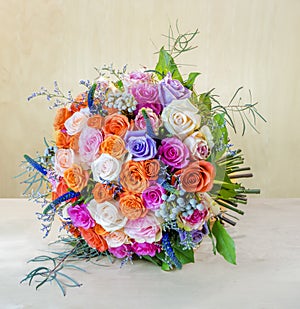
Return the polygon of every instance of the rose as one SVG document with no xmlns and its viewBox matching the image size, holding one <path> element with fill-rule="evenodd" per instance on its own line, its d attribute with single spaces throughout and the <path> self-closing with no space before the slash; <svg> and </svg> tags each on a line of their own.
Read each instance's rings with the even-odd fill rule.
<svg viewBox="0 0 300 309">
<path fill-rule="evenodd" d="M 143 164 L 140 162 L 130 160 L 123 164 L 121 173 L 120 174 L 120 182 L 123 187 L 127 190 L 131 192 L 138 193 L 140 193 L 145 190 L 148 186 L 148 181 Z"/>
<path fill-rule="evenodd" d="M 80 94 L 79 94 L 72 103 L 71 106 L 71 111 L 73 112 L 77 112 L 84 108 L 86 108 L 88 105 L 88 92 L 84 92 Z"/>
<path fill-rule="evenodd" d="M 111 232 L 118 230 L 122 228 L 123 228 L 127 221 L 127 219 L 121 212 L 115 201 L 111 201 L 109 202 L 107 201 L 102 203 L 98 203 L 94 200 L 92 200 L 87 207 L 91 215 L 97 223 L 101 225 L 106 231 Z"/>
<path fill-rule="evenodd" d="M 72 149 L 58 149 L 55 154 L 55 160 L 54 167 L 55 171 L 59 176 L 63 176 L 64 171 L 69 168 L 71 167 L 74 162 L 74 153 Z"/>
<path fill-rule="evenodd" d="M 162 195 L 166 193 L 165 189 L 163 187 L 156 183 L 153 183 L 147 188 L 143 191 L 142 196 L 144 203 L 146 207 L 147 208 L 151 210 L 158 210 L 163 202 L 162 197 Z"/>
<path fill-rule="evenodd" d="M 69 188 L 77 192 L 81 191 L 87 184 L 89 177 L 89 176 L 88 172 L 82 169 L 82 167 L 76 164 L 73 164 L 72 167 L 71 167 L 64 171 L 64 175 L 63 176 Z"/>
<path fill-rule="evenodd" d="M 182 214 L 177 217 L 177 224 L 179 228 L 182 228 L 187 231 L 195 230 L 200 228 L 205 222 L 205 220 L 208 215 L 208 211 L 205 207 L 203 210 L 195 209 L 194 211 L 191 215 L 187 216 L 183 216 Z"/>
<path fill-rule="evenodd" d="M 105 201 L 110 200 L 113 198 L 113 190 L 109 190 L 111 189 L 107 186 L 103 184 L 98 182 L 92 191 L 94 198 L 97 203 L 101 203 Z"/>
<path fill-rule="evenodd" d="M 145 216 L 148 211 L 145 207 L 142 200 L 141 195 L 137 194 L 133 194 L 129 192 L 125 192 L 121 194 L 119 202 L 120 206 L 120 209 L 124 216 L 128 218 L 129 219 L 134 220 Z"/>
<path fill-rule="evenodd" d="M 151 108 L 156 114 L 160 114 L 161 110 L 162 110 L 162 106 L 159 100 L 158 91 L 158 86 L 153 84 L 149 84 L 143 83 L 132 86 L 131 90 L 132 94 L 137 102 L 138 102 L 136 111 L 138 112 L 141 108 Z"/>
<path fill-rule="evenodd" d="M 152 158 L 156 155 L 157 151 L 156 146 L 156 142 L 148 135 L 147 135 L 145 131 L 128 131 L 124 139 L 126 146 L 127 150 L 132 154 L 132 160 L 138 161 L 147 160 Z"/>
<path fill-rule="evenodd" d="M 186 138 L 183 142 L 188 148 L 190 150 L 191 156 L 194 160 L 203 160 L 207 159 L 210 154 L 210 149 L 208 145 L 206 140 L 204 138 L 203 134 L 198 131 L 196 131 L 191 135 Z"/>
<path fill-rule="evenodd" d="M 95 222 L 87 209 L 87 205 L 85 204 L 80 204 L 82 205 L 77 205 L 69 207 L 67 210 L 69 216 L 72 221 L 73 225 L 76 227 L 81 227 L 84 229 L 88 229 L 94 226 L 95 224 Z"/>
<path fill-rule="evenodd" d="M 194 132 L 200 125 L 201 118 L 198 113 L 198 109 L 187 99 L 182 100 L 175 100 L 166 107 L 164 109 L 161 116 L 164 125 L 168 131 L 176 136 L 182 140 L 186 138 L 186 137 Z"/>
<path fill-rule="evenodd" d="M 87 242 L 89 246 L 99 251 L 99 252 L 103 252 L 107 250 L 108 248 L 107 244 L 104 238 L 96 233 L 92 228 L 86 230 L 82 228 L 79 228 L 81 235 L 85 240 Z"/>
<path fill-rule="evenodd" d="M 198 244 L 199 243 L 202 241 L 203 237 L 203 233 L 199 230 L 195 230 L 191 231 L 191 234 L 193 242 Z"/>
<path fill-rule="evenodd" d="M 72 116 L 72 111 L 71 111 L 64 107 L 57 110 L 53 125 L 55 131 L 56 130 L 60 130 L 64 128 L 64 124 L 67 119 Z"/>
<path fill-rule="evenodd" d="M 116 113 L 106 117 L 103 129 L 104 131 L 107 135 L 112 134 L 114 134 L 123 137 L 130 128 L 130 124 L 127 117 L 125 115 L 121 115 Z"/>
<path fill-rule="evenodd" d="M 103 136 L 101 131 L 97 129 L 86 126 L 86 127 L 83 128 L 79 137 L 79 141 L 78 142 L 80 158 L 82 162 L 90 164 L 91 163 L 99 157 L 99 151 L 100 145 L 103 140 Z"/>
<path fill-rule="evenodd" d="M 122 245 L 126 242 L 128 238 L 127 235 L 121 230 L 116 231 L 112 232 L 105 236 L 105 239 L 107 243 L 110 248 L 114 247 L 118 247 Z"/>
<path fill-rule="evenodd" d="M 209 162 L 202 160 L 201 161 L 197 161 L 190 163 L 187 167 L 176 173 L 180 175 L 179 181 L 180 181 L 183 190 L 187 192 L 206 192 L 211 190 L 213 185 L 213 181 L 215 176 L 215 170 L 213 165 Z"/>
<path fill-rule="evenodd" d="M 149 119 L 152 127 L 155 133 L 157 133 L 159 129 L 162 124 L 162 122 L 159 116 L 150 108 L 145 108 L 146 112 Z M 142 130 L 146 130 L 147 128 L 146 122 L 144 117 L 140 109 L 138 113 L 135 118 L 135 125 L 137 129 Z"/>
<path fill-rule="evenodd" d="M 96 234 L 97 233 L 99 235 L 104 237 L 108 235 L 110 233 L 108 232 L 99 224 L 97 222 L 93 228 Z"/>
<path fill-rule="evenodd" d="M 70 144 L 70 135 L 69 135 L 64 131 L 66 130 L 61 130 L 63 131 L 56 131 L 55 136 L 55 142 L 57 147 L 60 148 L 69 148 Z"/>
<path fill-rule="evenodd" d="M 99 115 L 94 115 L 88 119 L 87 124 L 89 127 L 97 129 L 101 129 L 103 127 L 105 119 L 103 116 Z"/>
<path fill-rule="evenodd" d="M 133 252 L 140 256 L 144 255 L 148 255 L 152 257 L 156 256 L 156 252 L 160 252 L 160 247 L 155 244 L 146 242 L 142 243 L 134 242 L 132 246 L 132 248 Z"/>
<path fill-rule="evenodd" d="M 67 134 L 70 135 L 74 135 L 77 133 L 81 132 L 81 131 L 87 122 L 88 118 L 84 112 L 82 112 L 83 110 L 79 111 L 81 112 L 76 112 L 70 117 L 65 121 L 64 125 L 66 129 Z"/>
<path fill-rule="evenodd" d="M 79 141 L 80 133 L 77 133 L 77 134 L 70 136 L 70 139 L 69 146 L 74 152 L 78 154 L 79 152 Z"/>
<path fill-rule="evenodd" d="M 118 160 L 110 155 L 105 153 L 103 153 L 102 155 L 91 164 L 91 168 L 93 176 L 93 179 L 98 182 L 100 182 L 104 179 L 105 180 L 112 181 L 116 180 L 119 176 L 121 170 L 122 162 Z"/>
<path fill-rule="evenodd" d="M 117 135 L 112 135 L 107 137 L 106 137 L 104 141 L 101 144 L 100 150 L 102 153 L 106 153 L 118 159 L 119 159 L 124 155 L 126 151 L 125 147 L 125 143 L 123 139 Z"/>
<path fill-rule="evenodd" d="M 167 165 L 179 169 L 177 168 L 182 168 L 187 166 L 189 162 L 189 151 L 186 145 L 185 145 L 177 138 L 173 137 L 171 138 L 166 138 L 162 140 L 161 145 L 158 149 L 158 154 L 161 161 Z"/>
<path fill-rule="evenodd" d="M 165 107 L 169 104 L 174 100 L 176 100 L 185 99 L 190 97 L 192 92 L 181 84 L 179 80 L 173 79 L 171 73 L 169 72 L 160 82 L 158 86 L 160 103 L 161 102 Z"/>
<path fill-rule="evenodd" d="M 127 257 L 131 256 L 131 245 L 127 244 L 124 244 L 119 247 L 112 248 L 114 247 L 109 248 L 109 252 L 115 256 L 116 257 L 121 259 Z"/>
<path fill-rule="evenodd" d="M 151 160 L 147 160 L 140 162 L 143 164 L 144 170 L 146 175 L 149 180 L 157 180 L 160 170 L 160 163 L 158 160 L 154 159 L 149 159 Z"/>
<path fill-rule="evenodd" d="M 151 243 L 158 241 L 162 238 L 162 231 L 160 223 L 154 213 L 149 211 L 145 217 L 134 220 L 128 220 L 124 228 L 124 232 L 130 237 L 134 239 L 135 239 L 136 242 L 142 243 L 146 242 Z"/>
</svg>

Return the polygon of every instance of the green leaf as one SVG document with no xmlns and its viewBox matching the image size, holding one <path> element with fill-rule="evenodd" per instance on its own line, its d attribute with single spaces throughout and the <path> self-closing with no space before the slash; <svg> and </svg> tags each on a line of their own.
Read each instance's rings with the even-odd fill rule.
<svg viewBox="0 0 300 309">
<path fill-rule="evenodd" d="M 208 221 L 208 224 L 207 224 L 209 232 L 208 236 L 209 236 L 212 242 L 213 252 L 215 256 L 217 251 L 216 247 L 215 240 L 210 227 L 210 221 Z"/>
<path fill-rule="evenodd" d="M 212 104 L 211 101 L 209 93 L 203 93 L 201 94 L 200 94 L 199 98 L 199 102 L 204 104 L 206 108 L 210 111 L 211 111 Z"/>
<path fill-rule="evenodd" d="M 186 88 L 191 89 L 192 89 L 194 84 L 195 80 L 200 74 L 199 72 L 191 72 L 190 74 L 189 72 L 188 80 L 183 84 Z"/>
<path fill-rule="evenodd" d="M 167 271 L 171 270 L 170 266 L 165 262 L 163 262 L 161 268 L 162 270 Z"/>
<path fill-rule="evenodd" d="M 160 80 L 169 72 L 171 72 L 173 80 L 174 79 L 176 79 L 183 83 L 183 81 L 182 77 L 174 60 L 170 54 L 163 47 L 160 49 L 159 56 L 159 60 L 156 66 L 155 71 L 160 72 L 157 75 Z"/>
<path fill-rule="evenodd" d="M 216 248 L 219 254 L 221 254 L 224 258 L 226 260 L 230 263 L 236 265 L 236 258 L 235 245 L 233 240 L 227 232 L 226 230 L 221 223 L 217 220 L 214 224 L 212 230 L 212 232 L 216 239 Z"/>
<path fill-rule="evenodd" d="M 148 261 L 156 265 L 157 266 L 161 266 L 162 264 L 160 260 L 158 258 L 149 256 L 150 255 L 144 255 L 141 257 Z"/>
<path fill-rule="evenodd" d="M 228 142 L 228 134 L 226 126 L 225 116 L 225 112 L 220 114 L 216 114 L 213 118 L 213 119 L 216 124 L 216 128 L 212 133 L 214 139 L 218 144 L 212 149 L 220 149 L 216 151 L 214 153 L 213 159 L 214 161 L 219 159 L 224 153 L 226 149 L 226 146 Z"/>
<path fill-rule="evenodd" d="M 194 263 L 194 253 L 193 249 L 184 250 L 182 247 L 175 245 L 173 245 L 173 249 L 175 253 L 175 254 L 178 259 L 182 264 L 193 263 Z"/>
</svg>

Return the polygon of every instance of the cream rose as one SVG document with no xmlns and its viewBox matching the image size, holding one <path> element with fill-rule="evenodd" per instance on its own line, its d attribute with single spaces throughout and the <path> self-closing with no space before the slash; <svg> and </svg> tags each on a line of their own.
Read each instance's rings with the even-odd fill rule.
<svg viewBox="0 0 300 309">
<path fill-rule="evenodd" d="M 80 132 L 88 121 L 88 118 L 84 112 L 80 111 L 79 112 L 75 112 L 72 116 L 67 119 L 64 124 L 67 131 L 67 134 L 72 136 Z"/>
<path fill-rule="evenodd" d="M 199 128 L 201 119 L 200 115 L 198 113 L 198 109 L 187 99 L 182 100 L 174 100 L 166 107 L 164 109 L 161 116 L 163 123 L 168 131 L 176 136 L 182 140 L 193 133 L 197 129 Z"/>
<path fill-rule="evenodd" d="M 101 182 L 101 179 L 112 181 L 116 180 L 119 176 L 121 170 L 122 162 L 108 154 L 104 153 L 102 155 L 91 164 L 91 168 L 93 175 L 93 179 L 98 182 Z"/>
<path fill-rule="evenodd" d="M 62 149 L 58 149 L 55 154 L 55 161 L 54 165 L 55 171 L 59 176 L 63 176 L 65 170 L 69 168 L 73 165 L 74 161 L 74 153 L 72 149 L 64 149 L 60 148 Z"/>
<path fill-rule="evenodd" d="M 124 244 L 128 240 L 128 236 L 122 230 L 118 230 L 113 232 L 112 232 L 105 236 L 105 239 L 109 247 L 112 248 L 118 247 Z"/>
<path fill-rule="evenodd" d="M 123 215 L 114 201 L 99 203 L 98 203 L 94 200 L 92 200 L 89 204 L 87 208 L 89 211 L 93 219 L 99 224 L 108 232 L 113 232 L 119 230 L 124 227 L 127 221 L 127 218 L 123 216 Z"/>
</svg>

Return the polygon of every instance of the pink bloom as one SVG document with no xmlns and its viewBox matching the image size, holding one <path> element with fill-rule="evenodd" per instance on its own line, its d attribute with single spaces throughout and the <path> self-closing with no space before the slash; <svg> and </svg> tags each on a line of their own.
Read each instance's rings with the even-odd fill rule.
<svg viewBox="0 0 300 309">
<path fill-rule="evenodd" d="M 143 255 L 148 255 L 152 257 L 155 256 L 155 255 L 157 251 L 160 252 L 160 248 L 158 245 L 151 243 L 145 243 L 147 242 L 141 243 L 135 242 L 132 246 L 132 248 L 133 252 L 140 256 Z"/>
<path fill-rule="evenodd" d="M 151 210 L 157 210 L 159 209 L 161 204 L 163 203 L 162 196 L 166 191 L 165 190 L 163 187 L 156 183 L 155 183 L 151 185 L 143 191 L 142 196 L 144 203 L 146 207 L 147 208 Z"/>
<path fill-rule="evenodd" d="M 153 129 L 155 133 L 157 133 L 159 128 L 162 124 L 162 122 L 159 116 L 150 108 L 146 108 L 146 111 Z M 135 121 L 135 125 L 137 129 L 141 130 L 145 130 L 147 129 L 146 124 L 146 122 L 140 110 L 136 116 Z"/>
<path fill-rule="evenodd" d="M 118 247 L 110 248 L 109 247 L 109 252 L 115 256 L 115 257 L 120 258 L 124 258 L 131 255 L 131 245 L 127 244 L 124 244 Z"/>
<path fill-rule="evenodd" d="M 81 227 L 85 229 L 88 229 L 94 226 L 95 224 L 95 222 L 91 216 L 87 208 L 87 205 L 85 204 L 80 204 L 82 205 L 70 206 L 67 210 L 68 214 L 72 222 L 75 227 Z"/>
</svg>

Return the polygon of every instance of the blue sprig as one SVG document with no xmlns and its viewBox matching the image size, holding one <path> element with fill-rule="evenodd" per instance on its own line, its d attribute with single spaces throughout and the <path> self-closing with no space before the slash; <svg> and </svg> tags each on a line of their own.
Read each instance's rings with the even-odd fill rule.
<svg viewBox="0 0 300 309">
<path fill-rule="evenodd" d="M 24 157 L 29 164 L 41 173 L 46 176 L 48 171 L 41 165 L 38 163 L 33 159 L 27 155 L 25 153 Z"/>
<path fill-rule="evenodd" d="M 92 109 L 92 108 L 94 104 L 94 95 L 96 88 L 97 84 L 95 82 L 91 87 L 88 93 L 88 106 L 91 111 Z"/>
<path fill-rule="evenodd" d="M 164 250 L 176 267 L 176 268 L 180 269 L 182 268 L 182 264 L 181 263 L 176 256 L 174 251 L 171 245 L 170 239 L 169 238 L 169 234 L 167 233 L 163 233 L 162 240 L 162 246 Z"/>
<path fill-rule="evenodd" d="M 79 196 L 80 194 L 80 192 L 70 191 L 62 195 L 53 201 L 44 209 L 43 213 L 46 214 L 51 210 L 56 208 L 56 206 L 63 202 Z"/>
</svg>

